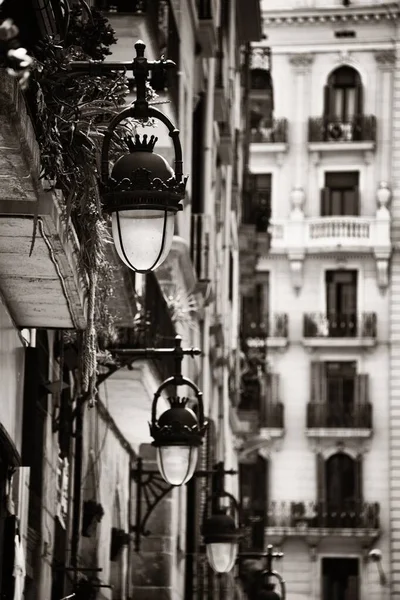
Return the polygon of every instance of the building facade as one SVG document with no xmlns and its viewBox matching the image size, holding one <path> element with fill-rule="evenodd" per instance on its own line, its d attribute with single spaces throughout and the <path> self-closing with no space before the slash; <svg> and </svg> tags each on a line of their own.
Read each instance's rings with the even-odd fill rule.
<svg viewBox="0 0 400 600">
<path fill-rule="evenodd" d="M 242 495 L 251 522 L 249 544 L 274 543 L 286 554 L 278 569 L 285 577 L 290 598 L 332 600 L 395 597 L 398 590 L 397 568 L 396 423 L 396 263 L 395 235 L 396 229 L 396 41 L 398 33 L 398 4 L 363 1 L 314 2 L 263 2 L 264 43 L 253 45 L 250 66 L 248 180 L 240 230 L 243 362 L 241 394 L 237 412 L 242 421 L 241 461 L 243 465 Z M 384 577 L 368 558 L 371 548 L 381 549 Z M 259 491 L 260 476 L 265 484 Z"/>
</svg>

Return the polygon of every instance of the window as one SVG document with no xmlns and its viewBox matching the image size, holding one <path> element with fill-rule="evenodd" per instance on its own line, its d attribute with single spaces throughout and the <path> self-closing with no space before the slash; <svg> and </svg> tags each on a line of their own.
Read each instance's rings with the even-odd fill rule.
<svg viewBox="0 0 400 600">
<path fill-rule="evenodd" d="M 342 123 L 349 123 L 358 115 L 362 115 L 362 90 L 361 79 L 357 71 L 351 67 L 343 66 L 335 70 L 329 77 L 325 90 L 324 116 L 329 120 L 337 120 Z"/>
<path fill-rule="evenodd" d="M 340 558 L 322 558 L 322 600 L 359 600 L 359 563 L 358 559 Z"/>
<path fill-rule="evenodd" d="M 327 393 L 327 410 L 326 425 L 329 427 L 339 427 L 352 426 L 354 422 L 355 389 L 356 379 L 356 362 L 352 361 L 346 362 L 326 362 L 326 369 Z"/>
<path fill-rule="evenodd" d="M 255 225 L 257 232 L 267 232 L 271 213 L 271 196 L 272 174 L 262 174 L 260 175 L 250 175 L 248 180 L 247 191 L 243 196 L 244 200 L 243 213 L 243 223 Z"/>
<path fill-rule="evenodd" d="M 325 175 L 325 186 L 321 192 L 321 216 L 359 216 L 359 172 L 327 172 Z"/>
<path fill-rule="evenodd" d="M 339 270 L 335 271 L 326 271 L 326 285 L 327 315 L 329 326 L 329 337 L 351 337 L 356 335 L 357 331 L 357 271 L 353 270 Z"/>
</svg>

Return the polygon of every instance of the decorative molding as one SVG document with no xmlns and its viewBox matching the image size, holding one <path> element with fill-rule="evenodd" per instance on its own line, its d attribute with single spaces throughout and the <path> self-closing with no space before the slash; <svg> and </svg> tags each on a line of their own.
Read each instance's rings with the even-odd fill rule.
<svg viewBox="0 0 400 600">
<path fill-rule="evenodd" d="M 307 72 L 310 68 L 314 60 L 315 56 L 309 53 L 298 53 L 289 55 L 289 61 L 290 63 L 298 73 L 303 73 Z"/>
<path fill-rule="evenodd" d="M 291 274 L 292 285 L 294 290 L 296 294 L 300 294 L 299 293 L 302 287 L 303 281 L 303 272 L 304 256 L 300 257 L 293 258 L 289 257 L 290 270 Z"/>
<path fill-rule="evenodd" d="M 372 7 L 357 7 L 344 9 L 340 7 L 336 8 L 320 10 L 311 9 L 286 11 L 263 11 L 263 22 L 265 27 L 276 26 L 320 25 L 325 23 L 330 24 L 337 23 L 335 24 L 366 22 L 392 21 L 398 19 L 400 13 L 398 3 L 393 3 L 391 7 L 386 6 Z"/>
<path fill-rule="evenodd" d="M 381 50 L 374 53 L 375 59 L 378 65 L 381 70 L 386 70 L 390 71 L 394 69 L 396 59 L 396 55 L 395 50 L 391 49 L 386 50 Z"/>
<path fill-rule="evenodd" d="M 387 289 L 389 281 L 389 258 L 376 258 L 376 266 L 377 284 L 381 291 L 385 291 Z"/>
<path fill-rule="evenodd" d="M 353 64 L 356 62 L 355 60 L 348 49 L 343 49 L 339 51 L 337 59 L 337 62 L 341 64 Z"/>
<path fill-rule="evenodd" d="M 269 49 L 268 47 L 264 47 L 252 47 L 250 59 L 250 69 L 257 69 L 270 70 L 271 65 Z"/>
</svg>

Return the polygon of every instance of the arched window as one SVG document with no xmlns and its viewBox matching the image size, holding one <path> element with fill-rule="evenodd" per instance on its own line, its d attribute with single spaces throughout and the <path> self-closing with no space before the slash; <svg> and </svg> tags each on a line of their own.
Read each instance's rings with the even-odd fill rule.
<svg viewBox="0 0 400 600">
<path fill-rule="evenodd" d="M 362 115 L 363 111 L 362 85 L 360 75 L 354 68 L 347 66 L 343 66 L 334 70 L 329 77 L 325 87 L 324 110 L 324 116 L 329 120 L 336 120 L 345 123 L 353 122 L 356 117 Z"/>
<path fill-rule="evenodd" d="M 325 461 L 320 454 L 319 461 L 319 510 L 322 526 L 331 527 L 343 528 L 356 526 L 362 515 L 362 467 L 361 456 L 355 459 L 343 452 L 339 452 L 332 455 Z"/>
</svg>

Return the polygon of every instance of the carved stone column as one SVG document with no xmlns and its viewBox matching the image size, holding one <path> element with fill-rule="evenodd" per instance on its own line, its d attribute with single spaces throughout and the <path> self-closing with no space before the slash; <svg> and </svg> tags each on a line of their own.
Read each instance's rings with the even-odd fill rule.
<svg viewBox="0 0 400 600">
<path fill-rule="evenodd" d="M 377 117 L 380 124 L 378 131 L 379 139 L 377 140 L 381 149 L 380 154 L 379 177 L 382 181 L 387 181 L 390 176 L 391 153 L 392 127 L 391 117 L 392 111 L 392 74 L 395 64 L 395 54 L 393 50 L 384 50 L 375 53 L 375 58 L 380 72 L 377 87 L 377 92 L 379 95 L 379 111 Z"/>
<path fill-rule="evenodd" d="M 289 56 L 289 61 L 295 73 L 295 87 L 294 94 L 296 110 L 293 125 L 293 134 L 292 147 L 294 148 L 295 160 L 294 176 L 293 187 L 304 189 L 306 184 L 305 176 L 306 172 L 307 152 L 307 135 L 308 125 L 307 121 L 308 113 L 308 104 L 307 99 L 310 92 L 307 83 L 308 77 L 314 57 L 312 54 L 294 54 Z"/>
</svg>

